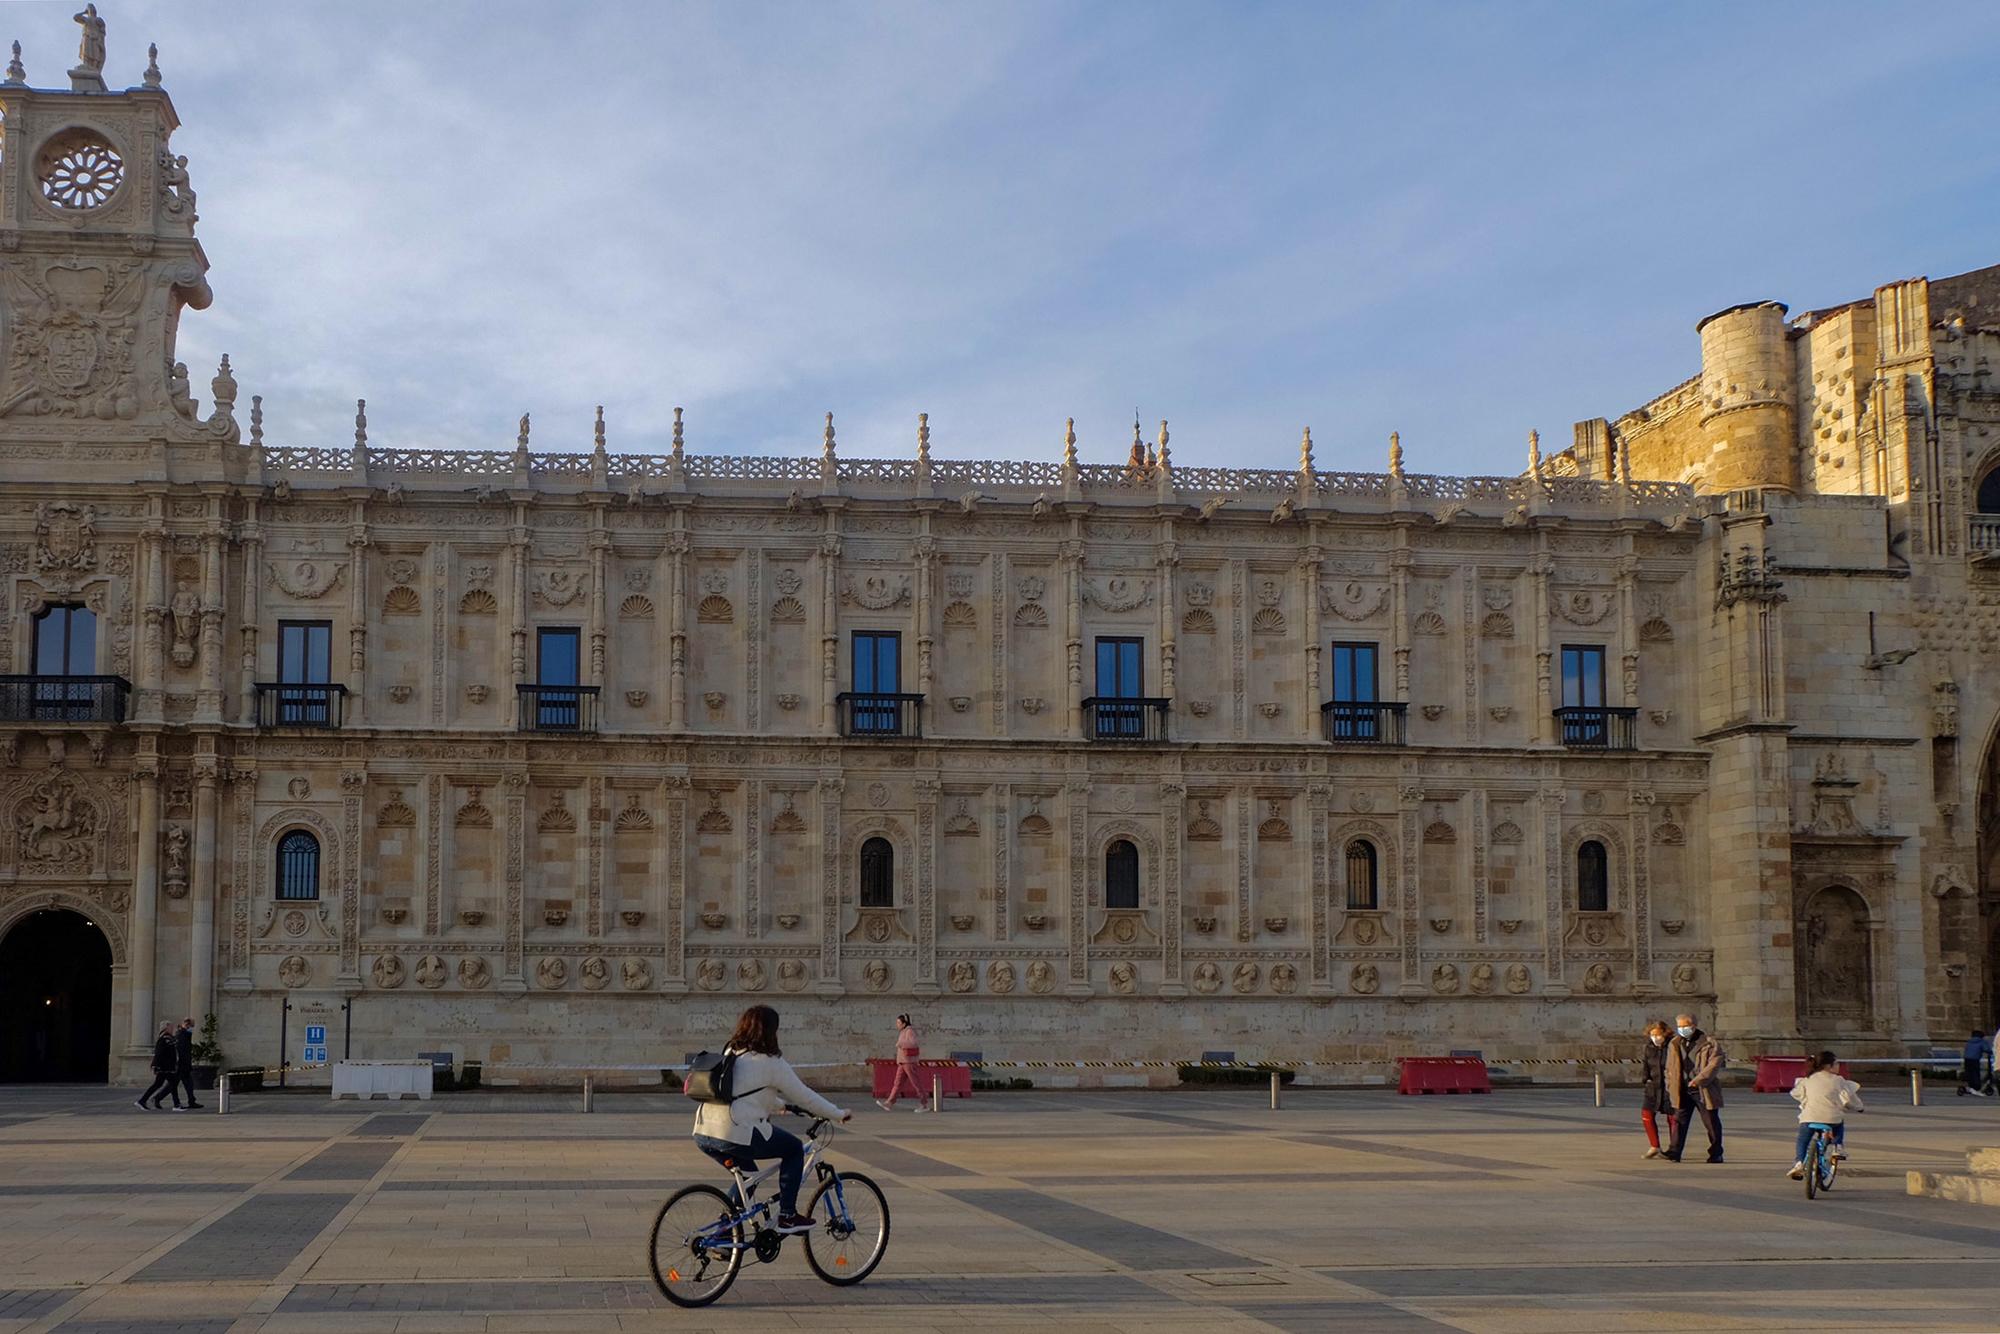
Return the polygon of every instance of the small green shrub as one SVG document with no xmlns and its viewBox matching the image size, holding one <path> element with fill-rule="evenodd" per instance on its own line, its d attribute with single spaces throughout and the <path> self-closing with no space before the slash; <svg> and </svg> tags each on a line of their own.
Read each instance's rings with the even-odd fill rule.
<svg viewBox="0 0 2000 1334">
<path fill-rule="evenodd" d="M 1264 1064 L 1259 1064 L 1253 1067 L 1213 1067 L 1197 1065 L 1182 1065 L 1177 1067 L 1177 1075 L 1181 1084 L 1193 1086 L 1267 1086 L 1272 1073 L 1279 1074 L 1281 1086 L 1290 1086 L 1296 1078 L 1295 1070 Z"/>
</svg>

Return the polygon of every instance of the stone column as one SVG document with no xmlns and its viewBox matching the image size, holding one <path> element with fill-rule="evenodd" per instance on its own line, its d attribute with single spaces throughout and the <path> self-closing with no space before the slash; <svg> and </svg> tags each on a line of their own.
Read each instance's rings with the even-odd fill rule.
<svg viewBox="0 0 2000 1334">
<path fill-rule="evenodd" d="M 668 577 L 670 642 L 668 696 L 668 729 L 683 730 L 686 726 L 687 623 L 686 572 L 691 541 L 685 532 L 674 532 L 669 537 L 666 549 L 669 561 Z"/>
<path fill-rule="evenodd" d="M 191 897 L 190 986 L 189 1013 L 199 1021 L 214 1008 L 215 937 L 217 896 L 217 788 L 219 773 L 214 754 L 197 754 L 194 763 L 195 791 L 193 854 Z M 212 746 L 212 737 L 202 739 Z"/>
<path fill-rule="evenodd" d="M 1621 681 L 1621 705 L 1636 708 L 1639 703 L 1639 662 L 1637 620 L 1638 600 L 1636 591 L 1638 558 L 1628 552 L 1620 557 L 1617 567 L 1617 593 L 1619 600 L 1620 645 L 1622 662 Z M 1629 546 L 1629 534 L 1625 540 Z"/>
<path fill-rule="evenodd" d="M 665 781 L 666 800 L 665 833 L 666 842 L 665 899 L 661 912 L 664 928 L 664 950 L 662 991 L 681 994 L 687 990 L 685 971 L 685 944 L 686 828 L 689 782 L 685 776 L 675 775 Z"/>
<path fill-rule="evenodd" d="M 604 526 L 605 514 L 602 504 L 592 508 L 589 542 L 592 585 L 588 605 L 588 621 L 589 683 L 601 688 L 604 683 L 606 664 L 607 589 L 606 584 L 607 552 L 611 544 Z M 599 717 L 603 717 L 600 703 Z"/>
<path fill-rule="evenodd" d="M 1566 978 L 1566 958 L 1563 932 L 1566 916 L 1563 889 L 1562 810 L 1566 794 L 1561 782 L 1551 781 L 1554 772 L 1546 772 L 1538 794 L 1542 836 L 1538 861 L 1544 892 L 1545 965 L 1547 973 L 1542 990 L 1544 996 L 1564 997 L 1572 994 Z"/>
<path fill-rule="evenodd" d="M 838 652 L 838 584 L 842 537 L 834 528 L 838 518 L 828 515 L 829 530 L 822 536 L 821 661 L 821 733 L 830 736 L 837 734 Z"/>
<path fill-rule="evenodd" d="M 1428 980 L 1422 976 L 1424 957 L 1421 941 L 1421 903 L 1423 887 L 1420 878 L 1421 805 L 1423 800 L 1423 789 L 1411 781 L 1407 771 L 1399 793 L 1399 831 L 1398 835 L 1401 950 L 1403 977 L 1399 990 L 1404 996 L 1421 996 L 1429 991 Z"/>
<path fill-rule="evenodd" d="M 223 670 L 224 574 L 225 550 L 221 495 L 208 497 L 209 514 L 203 538 L 203 574 L 199 618 L 200 675 L 196 717 L 200 721 L 220 724 L 223 717 L 224 674 Z"/>
<path fill-rule="evenodd" d="M 933 672 L 934 620 L 934 586 L 936 563 L 936 541 L 926 533 L 918 537 L 913 545 L 916 570 L 914 608 L 916 628 L 917 664 L 917 692 L 925 696 L 925 707 L 936 707 L 931 695 L 935 687 Z M 927 525 L 930 517 L 926 513 L 920 521 Z"/>
<path fill-rule="evenodd" d="M 1407 527 L 1399 525 L 1396 531 L 1396 548 L 1391 555 L 1391 560 L 1393 689 L 1395 700 L 1407 704 L 1409 700 L 1410 625 L 1409 592 L 1410 567 L 1412 558 L 1408 545 L 1409 533 Z"/>
<path fill-rule="evenodd" d="M 917 826 L 916 908 L 917 976 L 912 992 L 921 996 L 938 995 L 937 964 L 936 863 L 938 828 L 937 816 L 941 785 L 935 778 L 922 778 L 915 782 Z"/>
<path fill-rule="evenodd" d="M 1322 686 L 1322 653 L 1319 600 L 1319 591 L 1323 576 L 1322 568 L 1323 548 L 1312 544 L 1304 552 L 1298 564 L 1303 610 L 1303 621 L 1306 646 L 1306 672 L 1303 689 L 1305 695 L 1299 706 L 1298 732 L 1307 740 L 1317 740 L 1320 704 L 1324 698 Z"/>
<path fill-rule="evenodd" d="M 1069 735 L 1078 739 L 1086 735 L 1082 704 L 1085 694 L 1082 656 L 1083 634 L 1081 599 L 1081 570 L 1083 558 L 1083 544 L 1078 535 L 1063 544 L 1061 559 L 1065 608 L 1065 641 Z M 1073 519 L 1073 533 L 1080 534 L 1081 519 Z"/>
<path fill-rule="evenodd" d="M 128 980 L 130 1025 L 127 1057 L 138 1058 L 150 1055 L 154 1033 L 156 951 L 159 881 L 160 801 L 158 756 L 150 751 L 140 753 L 135 762 L 138 796 L 138 828 L 134 871 Z"/>
<path fill-rule="evenodd" d="M 518 697 L 518 686 L 529 683 L 527 562 L 530 538 L 525 504 L 517 503 L 509 540 L 507 575 L 510 623 L 510 690 Z"/>
<path fill-rule="evenodd" d="M 148 497 L 148 515 L 140 545 L 144 584 L 139 671 L 134 714 L 135 720 L 158 722 L 163 718 L 164 661 L 167 608 L 166 575 L 167 557 L 163 496 Z"/>
<path fill-rule="evenodd" d="M 1311 843 L 1309 884 L 1311 932 L 1311 974 L 1307 989 L 1309 995 L 1330 995 L 1334 993 L 1330 972 L 1331 888 L 1328 841 L 1328 806 L 1331 795 L 1331 786 L 1323 781 L 1308 784 L 1306 792 Z"/>
<path fill-rule="evenodd" d="M 1170 700 L 1175 699 L 1177 688 L 1177 607 L 1175 574 L 1179 559 L 1179 545 L 1173 540 L 1171 520 L 1165 522 L 1166 536 L 1156 549 L 1156 577 L 1159 600 L 1159 630 L 1161 649 L 1160 695 Z"/>
<path fill-rule="evenodd" d="M 1162 892 L 1162 978 L 1160 994 L 1168 997 L 1185 996 L 1187 989 L 1183 973 L 1182 945 L 1185 926 L 1182 913 L 1183 888 L 1182 868 L 1185 786 L 1176 780 L 1161 783 L 1160 794 L 1163 820 L 1162 867 L 1159 873 Z"/>
<path fill-rule="evenodd" d="M 528 777 L 525 771 L 517 770 L 506 774 L 503 780 L 505 819 L 504 885 L 505 899 L 505 934 L 503 975 L 499 983 L 499 991 L 518 994 L 527 990 L 524 969 L 524 869 L 526 842 L 526 797 Z"/>
<path fill-rule="evenodd" d="M 1064 828 L 1065 843 L 1069 872 L 1069 889 L 1065 914 L 1068 931 L 1068 981 L 1064 991 L 1072 997 L 1088 997 L 1092 990 L 1089 965 L 1089 891 L 1090 871 L 1088 807 L 1089 783 L 1087 776 L 1072 776 L 1067 780 Z"/>
<path fill-rule="evenodd" d="M 816 831 L 821 859 L 820 940 L 819 976 L 813 989 L 821 996 L 840 996 L 844 991 L 840 974 L 840 936 L 842 895 L 840 842 L 841 808 L 844 780 L 837 773 L 822 776 L 819 781 L 820 809 Z"/>
<path fill-rule="evenodd" d="M 366 647 L 369 619 L 367 565 L 367 549 L 370 543 L 365 521 L 365 503 L 356 501 L 355 518 L 348 540 L 351 554 L 349 588 L 350 679 L 348 683 L 349 694 L 344 706 L 344 724 L 354 726 L 363 725 L 367 720 L 366 663 Z"/>
<path fill-rule="evenodd" d="M 264 574 L 262 529 L 259 520 L 259 500 L 253 496 L 246 500 L 246 515 L 241 531 L 243 558 L 242 597 L 240 611 L 239 639 L 240 643 L 238 719 L 243 726 L 254 726 L 256 719 L 256 697 L 255 688 L 261 614 L 260 591 Z"/>
<path fill-rule="evenodd" d="M 1532 562 L 1529 602 L 1530 619 L 1536 633 L 1536 687 L 1533 741 L 1546 745 L 1555 741 L 1553 710 L 1556 706 L 1552 674 L 1554 654 L 1554 628 L 1551 624 L 1549 583 L 1554 567 L 1553 559 L 1546 550 L 1547 534 L 1539 533 L 1536 541 L 1542 546 Z"/>
</svg>

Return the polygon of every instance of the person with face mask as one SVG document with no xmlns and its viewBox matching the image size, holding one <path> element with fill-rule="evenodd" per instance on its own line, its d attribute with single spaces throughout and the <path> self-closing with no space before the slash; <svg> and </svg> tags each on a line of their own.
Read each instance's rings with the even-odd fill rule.
<svg viewBox="0 0 2000 1334">
<path fill-rule="evenodd" d="M 1674 1034 L 1666 1044 L 1664 1082 L 1674 1113 L 1672 1138 L 1665 1156 L 1669 1161 L 1680 1162 L 1691 1119 L 1699 1112 L 1708 1138 L 1708 1162 L 1715 1165 L 1724 1162 L 1721 1113 L 1723 1098 L 1718 1079 L 1726 1057 L 1718 1041 L 1697 1027 L 1693 1015 L 1683 1014 L 1676 1017 Z"/>
<path fill-rule="evenodd" d="M 1664 1021 L 1654 1020 L 1648 1026 L 1640 1060 L 1641 1072 L 1641 1121 L 1650 1146 L 1643 1156 L 1647 1159 L 1659 1158 L 1663 1153 L 1656 1116 L 1663 1113 L 1672 1119 L 1673 1108 L 1665 1086 L 1666 1043 L 1671 1031 Z"/>
</svg>

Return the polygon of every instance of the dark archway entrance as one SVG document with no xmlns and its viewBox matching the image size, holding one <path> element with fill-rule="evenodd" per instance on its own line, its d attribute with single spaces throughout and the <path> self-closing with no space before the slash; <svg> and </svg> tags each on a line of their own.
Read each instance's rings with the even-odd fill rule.
<svg viewBox="0 0 2000 1334">
<path fill-rule="evenodd" d="M 17 920 L 0 941 L 0 1082 L 107 1082 L 110 1043 L 112 951 L 98 928 L 82 914 L 64 909 L 44 909 Z"/>
</svg>

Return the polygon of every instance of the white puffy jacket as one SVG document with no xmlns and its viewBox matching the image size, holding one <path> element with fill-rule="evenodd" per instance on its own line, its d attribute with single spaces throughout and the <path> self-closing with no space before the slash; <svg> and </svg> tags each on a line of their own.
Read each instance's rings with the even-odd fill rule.
<svg viewBox="0 0 2000 1334">
<path fill-rule="evenodd" d="M 783 1057 L 745 1052 L 738 1054 L 733 1070 L 733 1088 L 737 1096 L 731 1104 L 698 1103 L 693 1134 L 748 1146 L 758 1132 L 771 1130 L 770 1117 L 787 1105 L 795 1105 L 819 1116 L 838 1121 L 846 1112 L 809 1089 Z"/>
<path fill-rule="evenodd" d="M 1791 1091 L 1792 1098 L 1801 1104 L 1799 1123 L 1842 1124 L 1846 1110 L 1866 1111 L 1858 1084 L 1839 1075 L 1835 1070 L 1827 1069 L 1796 1080 Z"/>
</svg>

